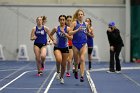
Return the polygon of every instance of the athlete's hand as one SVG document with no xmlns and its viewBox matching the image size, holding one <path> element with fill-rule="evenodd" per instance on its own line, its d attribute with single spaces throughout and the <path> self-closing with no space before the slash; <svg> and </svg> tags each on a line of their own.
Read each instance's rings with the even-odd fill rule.
<svg viewBox="0 0 140 93">
<path fill-rule="evenodd" d="M 53 44 L 52 40 L 48 40 L 47 43 L 47 45 L 52 45 Z"/>
<path fill-rule="evenodd" d="M 56 45 L 57 44 L 56 40 L 53 40 L 53 44 Z"/>
<path fill-rule="evenodd" d="M 37 36 L 34 35 L 34 40 L 37 39 Z"/>
<path fill-rule="evenodd" d="M 82 30 L 82 25 L 79 25 L 81 26 L 77 29 Z"/>
<path fill-rule="evenodd" d="M 68 35 L 67 34 L 64 30 L 65 29 L 62 30 L 61 28 L 61 31 L 64 37 Z"/>
<path fill-rule="evenodd" d="M 110 50 L 113 51 L 114 51 L 114 46 L 110 46 Z"/>
<path fill-rule="evenodd" d="M 32 36 L 31 40 L 34 40 L 38 37 L 34 35 L 35 36 Z"/>
<path fill-rule="evenodd" d="M 77 32 L 83 29 L 82 28 L 82 27 L 81 24 L 77 30 Z"/>
</svg>

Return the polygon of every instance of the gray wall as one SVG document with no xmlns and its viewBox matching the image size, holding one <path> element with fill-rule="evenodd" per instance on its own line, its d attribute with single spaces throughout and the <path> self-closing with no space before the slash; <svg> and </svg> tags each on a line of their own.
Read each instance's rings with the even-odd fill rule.
<svg viewBox="0 0 140 93">
<path fill-rule="evenodd" d="M 33 42 L 30 41 L 30 36 L 31 30 L 36 24 L 35 25 L 35 20 L 37 16 L 41 16 L 43 15 L 47 16 L 48 20 L 47 24 L 46 25 L 51 29 L 59 24 L 58 21 L 58 16 L 62 14 L 71 15 L 73 15 L 76 10 L 76 9 L 81 8 L 85 11 L 85 18 L 88 17 L 89 17 L 92 19 L 93 23 L 92 22 L 93 26 L 95 35 L 94 42 L 96 46 L 97 44 L 99 51 L 99 56 L 101 61 L 108 61 L 109 59 L 109 46 L 107 37 L 106 33 L 107 25 L 106 23 L 111 21 L 115 21 L 116 22 L 116 26 L 120 29 L 122 37 L 123 37 L 124 40 L 125 28 L 125 7 L 123 6 L 58 6 L 60 5 L 54 6 L 50 6 L 45 5 L 47 6 L 0 6 L 0 44 L 2 44 L 4 48 L 3 47 L 5 58 L 8 60 L 16 60 L 17 54 L 17 48 L 18 48 L 20 44 L 26 44 L 27 46 L 28 53 L 29 57 L 30 60 L 34 60 L 33 46 Z M 123 56 L 124 55 L 124 51 L 122 51 Z"/>
<path fill-rule="evenodd" d="M 0 3 L 5 4 L 26 4 L 24 5 L 31 4 L 124 4 L 125 0 L 0 0 Z"/>
</svg>

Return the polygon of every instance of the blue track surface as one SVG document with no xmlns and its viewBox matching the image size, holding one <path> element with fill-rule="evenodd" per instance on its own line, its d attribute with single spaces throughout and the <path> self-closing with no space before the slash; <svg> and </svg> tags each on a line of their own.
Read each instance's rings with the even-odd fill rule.
<svg viewBox="0 0 140 93">
<path fill-rule="evenodd" d="M 65 84 L 64 82 L 64 84 L 60 84 L 60 81 L 56 79 L 54 80 L 51 87 L 50 88 L 49 92 L 47 93 L 91 93 L 91 90 L 87 80 L 87 78 L 85 78 L 85 82 L 80 82 L 80 79 L 75 79 L 72 72 L 71 73 L 71 77 L 64 77 Z"/>
<path fill-rule="evenodd" d="M 36 76 L 37 71 L 36 70 L 36 63 L 34 62 L 26 62 L 6 61 L 2 61 L 4 62 L 0 62 L 0 93 L 44 93 L 44 92 L 50 83 L 55 72 L 55 62 L 46 62 L 45 66 L 45 70 L 43 76 L 37 77 L 39 76 Z M 140 73 L 139 75 L 140 69 L 140 64 L 136 63 L 122 63 L 122 73 L 116 74 L 118 73 L 106 73 L 106 72 L 108 69 L 108 63 L 106 62 L 101 62 L 99 63 L 95 62 L 91 64 L 94 69 L 93 68 L 90 72 L 90 75 L 95 85 L 97 92 L 98 93 L 140 93 Z M 90 85 L 85 74 L 85 82 L 83 82 L 81 83 L 79 79 L 75 79 L 72 72 L 71 73 L 71 77 L 64 77 L 65 82 L 64 84 L 60 84 L 60 81 L 55 78 L 53 80 L 48 90 L 48 93 L 92 93 Z M 87 63 L 86 67 L 88 65 Z"/>
</svg>

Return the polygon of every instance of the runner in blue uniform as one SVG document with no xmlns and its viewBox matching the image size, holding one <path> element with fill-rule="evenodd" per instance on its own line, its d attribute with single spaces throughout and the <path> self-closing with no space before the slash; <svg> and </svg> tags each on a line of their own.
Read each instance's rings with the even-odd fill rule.
<svg viewBox="0 0 140 93">
<path fill-rule="evenodd" d="M 89 67 L 88 65 L 89 71 L 91 69 L 92 65 L 91 66 L 92 54 L 94 42 L 93 39 L 94 35 L 93 31 L 92 22 L 90 18 L 86 18 L 85 22 L 89 23 L 88 24 L 87 31 L 87 39 L 88 51 L 88 55 Z"/>
<path fill-rule="evenodd" d="M 42 24 L 44 27 L 47 21 L 47 17 L 45 16 L 41 16 L 42 18 Z M 44 66 L 45 62 L 42 62 L 41 65 L 41 70 L 43 71 L 44 70 Z M 47 43 L 47 45 L 48 45 L 48 44 Z"/>
<path fill-rule="evenodd" d="M 72 49 L 73 48 L 74 55 L 75 65 L 76 63 L 75 67 L 75 71 L 74 75 L 77 80 L 78 78 L 78 65 L 80 60 L 80 76 L 81 74 L 80 81 L 83 82 L 84 82 L 84 78 L 85 62 L 85 58 L 87 51 L 87 28 L 86 30 L 87 26 L 87 23 L 85 23 L 83 17 L 84 19 L 84 14 L 83 10 L 79 9 L 78 9 L 73 16 L 73 21 L 71 26 L 71 30 L 72 30 L 74 31 L 70 31 L 69 34 L 72 35 L 73 35 L 73 39 L 72 40 L 73 45 Z"/>
<path fill-rule="evenodd" d="M 56 59 L 57 73 L 57 79 L 60 79 L 60 83 L 63 84 L 64 82 L 64 81 L 63 77 L 65 72 L 67 59 L 69 54 L 68 42 L 68 38 L 69 40 L 71 36 L 69 36 L 68 32 L 70 31 L 70 27 L 66 26 L 66 16 L 64 15 L 60 15 L 58 21 L 59 19 L 60 25 L 57 27 L 53 28 L 52 32 L 50 34 L 52 40 L 54 44 L 54 54 Z M 53 36 L 55 32 L 56 34 L 56 38 L 55 40 Z M 61 67 L 61 72 L 60 69 L 60 65 Z"/>
<path fill-rule="evenodd" d="M 42 25 L 42 18 L 41 17 L 37 17 L 36 21 L 37 25 L 38 26 L 33 27 L 30 38 L 30 40 L 34 40 L 34 48 L 33 46 L 34 50 L 34 51 L 36 59 L 38 74 L 37 73 L 38 76 L 42 75 L 42 72 L 43 74 L 41 67 L 42 69 L 41 63 L 45 63 L 44 62 L 46 58 L 46 49 L 47 37 L 47 33 L 49 36 L 50 33 L 49 28 L 45 26 Z"/>
</svg>

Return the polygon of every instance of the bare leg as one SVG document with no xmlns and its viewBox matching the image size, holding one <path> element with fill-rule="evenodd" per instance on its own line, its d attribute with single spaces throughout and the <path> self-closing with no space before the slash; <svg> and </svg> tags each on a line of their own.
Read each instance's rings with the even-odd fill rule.
<svg viewBox="0 0 140 93">
<path fill-rule="evenodd" d="M 63 59 L 62 57 L 61 70 L 61 76 L 60 74 L 61 78 L 63 78 L 66 68 L 66 64 L 68 56 L 68 53 L 63 53 L 62 55 Z"/>
<path fill-rule="evenodd" d="M 36 46 L 34 46 L 34 51 L 36 59 L 37 68 L 38 72 L 41 72 L 41 64 L 40 53 L 40 49 Z"/>
<path fill-rule="evenodd" d="M 44 69 L 44 65 L 46 57 L 46 46 L 45 46 L 41 48 L 41 65 L 43 71 Z"/>
<path fill-rule="evenodd" d="M 62 61 L 62 55 L 60 50 L 55 50 L 54 53 L 56 59 L 56 63 L 57 73 L 60 73 L 61 66 L 60 65 Z"/>
<path fill-rule="evenodd" d="M 67 65 L 67 72 L 71 71 L 70 70 L 73 57 L 73 50 L 71 49 L 69 49 L 69 53 Z"/>
<path fill-rule="evenodd" d="M 85 67 L 85 56 L 87 52 L 87 48 L 85 44 L 81 49 L 80 52 L 80 60 L 81 64 L 80 65 L 80 69 L 81 77 L 85 76 L 84 75 Z"/>
</svg>

